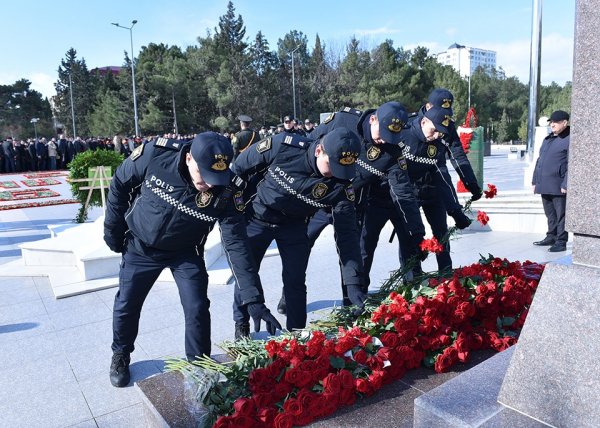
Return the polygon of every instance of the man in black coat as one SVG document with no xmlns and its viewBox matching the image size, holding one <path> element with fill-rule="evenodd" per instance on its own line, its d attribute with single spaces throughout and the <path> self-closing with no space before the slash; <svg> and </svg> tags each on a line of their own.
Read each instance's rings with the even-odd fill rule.
<svg viewBox="0 0 600 428">
<path fill-rule="evenodd" d="M 566 111 L 557 110 L 552 113 L 549 120 L 551 132 L 543 141 L 533 175 L 532 183 L 534 187 L 534 193 L 541 195 L 545 214 L 547 218 L 548 228 L 546 236 L 543 240 L 534 242 L 534 245 L 551 246 L 548 251 L 553 252 L 559 252 L 566 251 L 566 243 L 568 239 L 568 234 L 565 230 L 565 220 L 567 185 L 568 169 L 568 154 L 570 138 L 569 115 Z"/>
</svg>

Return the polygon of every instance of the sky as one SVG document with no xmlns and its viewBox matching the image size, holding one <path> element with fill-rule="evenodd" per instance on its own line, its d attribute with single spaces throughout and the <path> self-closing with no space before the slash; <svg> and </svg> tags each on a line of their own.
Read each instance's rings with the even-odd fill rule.
<svg viewBox="0 0 600 428">
<path fill-rule="evenodd" d="M 352 36 L 356 37 L 364 48 L 371 49 L 387 39 L 393 40 L 394 46 L 408 49 L 423 45 L 432 54 L 444 51 L 453 43 L 497 51 L 497 66 L 503 68 L 507 76 L 515 76 L 524 83 L 528 83 L 533 0 L 436 0 L 416 1 L 394 0 L 329 2 L 309 0 L 288 4 L 280 0 L 237 0 L 233 2 L 237 14 L 243 17 L 249 43 L 260 30 L 269 41 L 271 50 L 276 50 L 278 40 L 294 29 L 301 32 L 308 38 L 308 48 L 312 49 L 317 33 L 327 48 L 340 53 Z M 22 78 L 30 80 L 33 88 L 48 97 L 55 95 L 53 83 L 57 80 L 57 70 L 67 51 L 73 46 L 80 58 L 85 58 L 88 68 L 124 64 L 124 51 L 130 52 L 130 35 L 128 30 L 112 26 L 113 21 L 127 27 L 134 19 L 139 22 L 132 28 L 135 57 L 141 47 L 155 42 L 184 47 L 197 44 L 197 36 L 204 36 L 217 26 L 219 17 L 227 12 L 227 0 L 171 0 L 167 1 L 101 0 L 19 0 L 0 0 L 0 10 L 3 17 L 2 34 L 0 38 L 0 84 L 11 84 Z M 539 0 L 542 4 L 542 43 L 541 82 L 546 85 L 554 81 L 561 85 L 572 80 L 575 0 Z"/>
</svg>

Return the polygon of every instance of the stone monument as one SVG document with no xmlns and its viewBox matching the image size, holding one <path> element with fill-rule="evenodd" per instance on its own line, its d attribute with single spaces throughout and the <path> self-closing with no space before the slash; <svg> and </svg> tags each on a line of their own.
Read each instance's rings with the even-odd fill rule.
<svg viewBox="0 0 600 428">
<path fill-rule="evenodd" d="M 446 426 L 527 426 L 600 427 L 600 369 L 596 360 L 600 352 L 600 214 L 600 193 L 596 189 L 600 176 L 599 145 L 596 130 L 600 96 L 600 75 L 596 64 L 600 54 L 600 11 L 596 0 L 576 0 L 575 39 L 571 120 L 572 125 L 569 160 L 569 175 L 567 199 L 567 230 L 574 235 L 573 255 L 546 266 L 518 344 L 415 400 L 415 426 L 423 427 Z"/>
</svg>

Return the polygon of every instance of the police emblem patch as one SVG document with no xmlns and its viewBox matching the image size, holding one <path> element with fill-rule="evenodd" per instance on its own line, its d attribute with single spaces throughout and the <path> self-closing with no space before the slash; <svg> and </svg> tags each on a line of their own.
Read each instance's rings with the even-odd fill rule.
<svg viewBox="0 0 600 428">
<path fill-rule="evenodd" d="M 320 199 L 324 197 L 326 194 L 328 190 L 328 186 L 326 184 L 322 183 L 317 183 L 313 188 L 311 192 L 312 196 L 316 199 Z"/>
<path fill-rule="evenodd" d="M 348 185 L 345 190 L 346 196 L 349 201 L 355 201 L 355 193 L 354 189 L 352 185 Z"/>
<path fill-rule="evenodd" d="M 134 161 L 142 155 L 145 145 L 146 144 L 139 144 L 141 145 L 134 149 L 129 157 L 132 161 Z"/>
<path fill-rule="evenodd" d="M 436 156 L 437 152 L 437 147 L 434 145 L 428 145 L 427 150 L 427 154 L 430 158 L 434 158 Z"/>
<path fill-rule="evenodd" d="M 243 197 L 243 193 L 240 191 L 234 194 L 234 203 L 235 207 L 238 211 L 243 212 L 245 208 L 245 205 Z"/>
<path fill-rule="evenodd" d="M 213 197 L 213 196 L 212 192 L 208 191 L 204 191 L 206 192 L 201 192 L 196 195 L 195 200 L 196 203 L 199 208 L 203 208 L 207 207 L 210 203 Z"/>
<path fill-rule="evenodd" d="M 271 137 L 266 138 L 260 141 L 256 144 L 256 149 L 258 153 L 262 153 L 270 149 L 272 144 Z"/>
<path fill-rule="evenodd" d="M 405 157 L 403 156 L 402 156 L 398 158 L 398 163 L 401 169 L 406 170 L 407 168 L 407 162 Z"/>
<path fill-rule="evenodd" d="M 381 149 L 375 146 L 372 146 L 368 149 L 367 154 L 367 158 L 369 161 L 373 161 L 377 159 L 380 155 L 381 151 Z"/>
</svg>

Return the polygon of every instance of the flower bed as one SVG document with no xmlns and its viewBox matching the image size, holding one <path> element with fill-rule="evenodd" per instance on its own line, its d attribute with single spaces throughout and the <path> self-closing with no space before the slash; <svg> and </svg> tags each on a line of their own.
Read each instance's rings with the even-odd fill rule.
<svg viewBox="0 0 600 428">
<path fill-rule="evenodd" d="M 350 318 L 351 311 L 341 310 L 301 335 L 285 335 L 266 342 L 256 342 L 250 353 L 243 349 L 244 344 L 231 346 L 240 355 L 234 364 L 227 366 L 212 365 L 203 359 L 196 365 L 220 371 L 226 380 L 217 381 L 213 371 L 194 372 L 203 390 L 198 396 L 206 411 L 205 426 L 227 427 L 288 427 L 306 424 L 335 412 L 338 408 L 353 404 L 357 398 L 374 394 L 384 385 L 403 377 L 407 371 L 423 365 L 434 368 L 436 372 L 444 372 L 458 362 L 467 362 L 472 351 L 482 349 L 501 351 L 516 343 L 543 270 L 543 265 L 530 262 L 512 262 L 490 256 L 473 265 L 456 269 L 447 277 L 428 277 L 418 282 L 400 286 L 380 300 L 374 295 L 358 319 Z M 330 326 L 343 323 L 334 329 Z"/>
</svg>

